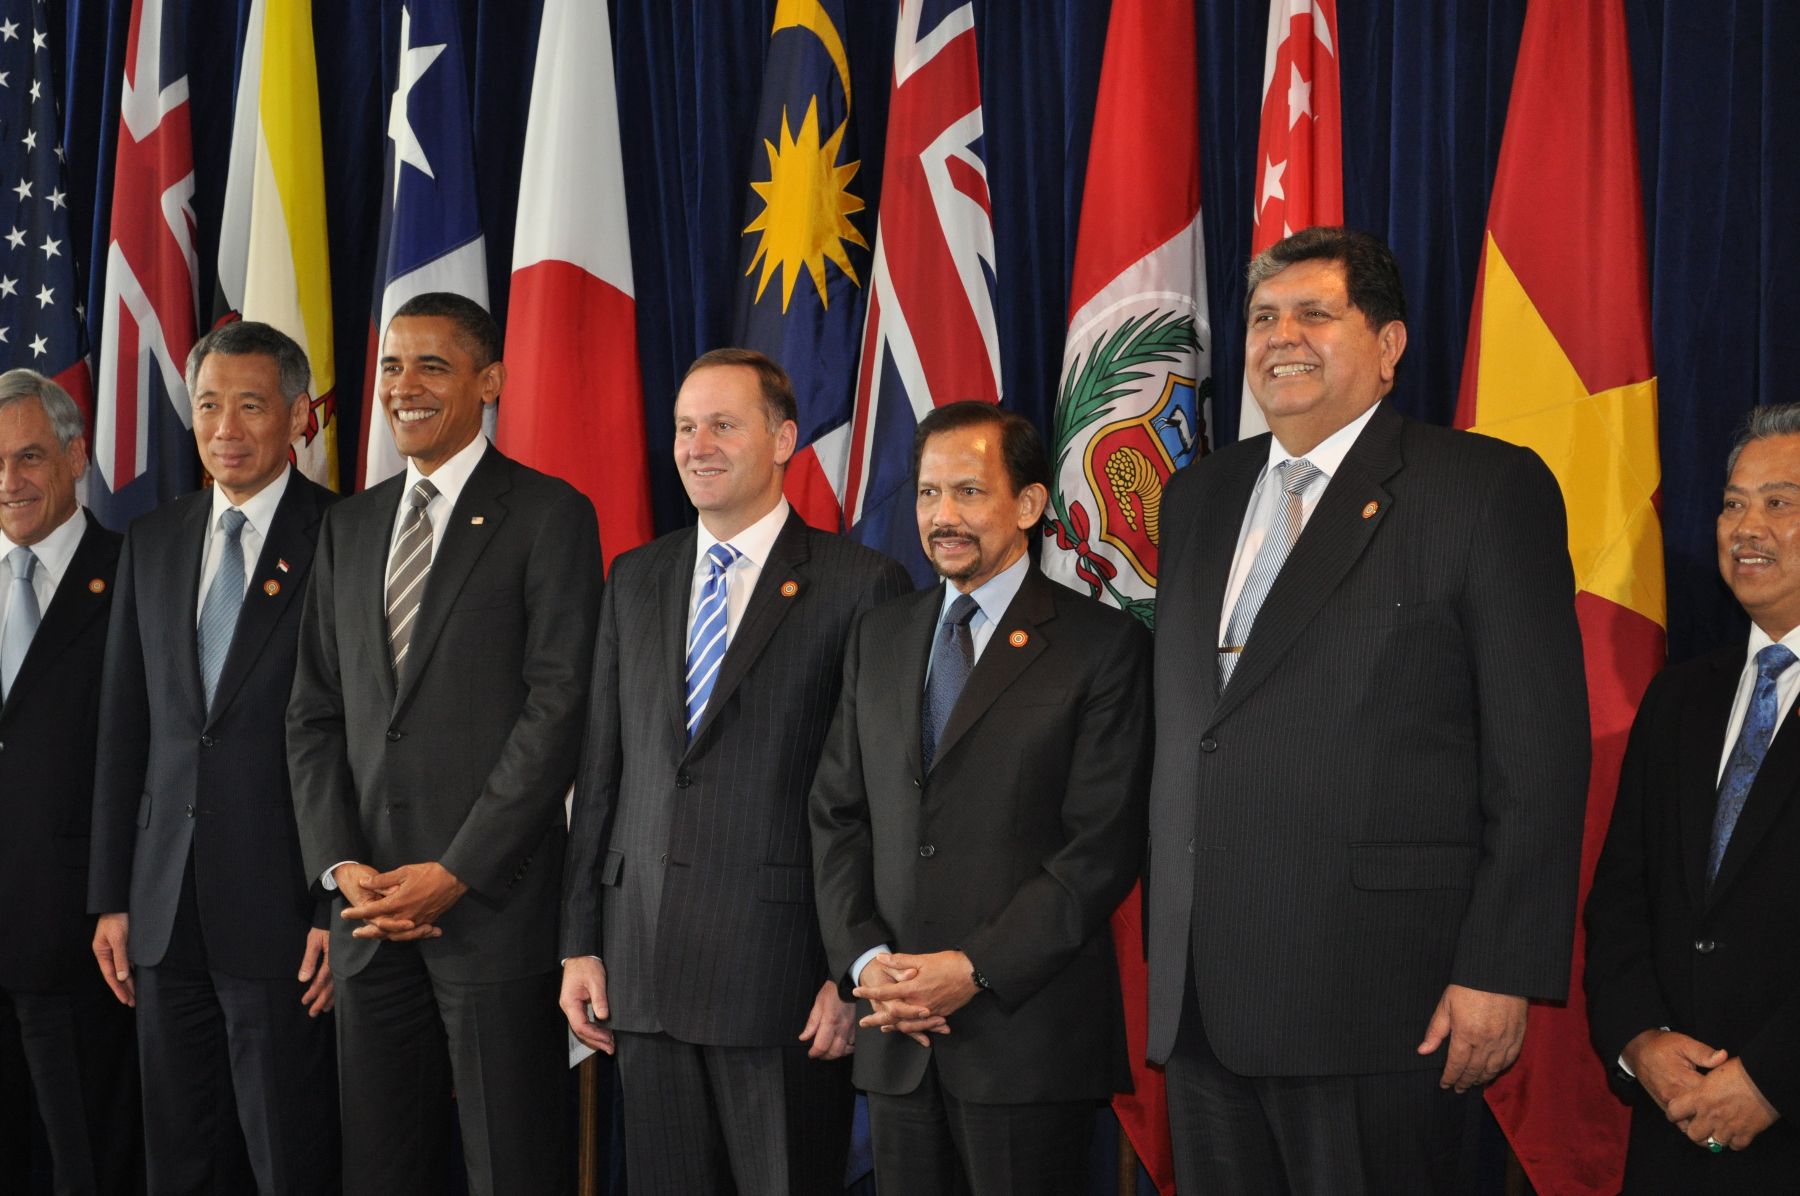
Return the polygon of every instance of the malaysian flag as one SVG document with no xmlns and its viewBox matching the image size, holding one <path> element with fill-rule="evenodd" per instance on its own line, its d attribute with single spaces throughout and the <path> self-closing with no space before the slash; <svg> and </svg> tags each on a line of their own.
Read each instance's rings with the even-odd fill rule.
<svg viewBox="0 0 1800 1196">
<path fill-rule="evenodd" d="M 83 310 L 74 267 L 57 98 L 42 7 L 27 0 L 5 0 L 0 5 L 0 188 L 15 198 L 6 202 L 4 245 L 0 247 L 0 367 L 28 367 L 56 379 L 87 410 L 91 410 L 91 396 L 81 321 Z"/>
<path fill-rule="evenodd" d="M 994 299 L 994 237 L 983 149 L 983 122 L 973 8 L 968 2 L 951 7 L 942 0 L 902 0 L 897 27 L 881 204 L 846 472 L 839 492 L 847 524 L 855 538 L 904 562 L 923 585 L 932 575 L 919 543 L 911 484 L 911 445 L 917 422 L 935 405 L 968 399 L 998 402 L 1002 391 Z"/>
<path fill-rule="evenodd" d="M 118 126 L 116 169 L 103 286 L 92 322 L 98 342 L 98 379 L 89 503 L 103 521 L 116 528 L 197 484 L 199 469 L 188 432 L 191 416 L 183 373 L 187 356 L 197 336 L 193 196 L 195 187 L 185 53 L 187 18 L 186 0 L 133 0 L 127 40 Z"/>
</svg>

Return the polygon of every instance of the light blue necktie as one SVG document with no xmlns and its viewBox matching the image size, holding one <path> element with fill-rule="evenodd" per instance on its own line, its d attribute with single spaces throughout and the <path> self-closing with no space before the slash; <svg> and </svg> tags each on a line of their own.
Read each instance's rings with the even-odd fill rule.
<svg viewBox="0 0 1800 1196">
<path fill-rule="evenodd" d="M 934 762 L 937 745 L 972 670 L 974 659 L 971 622 L 979 607 L 971 595 L 961 594 L 951 605 L 939 627 L 934 642 L 921 719 L 923 767 L 929 772 Z"/>
<path fill-rule="evenodd" d="M 244 594 L 245 572 L 240 533 L 248 520 L 241 510 L 231 506 L 219 516 L 219 527 L 224 533 L 218 566 L 203 602 L 197 630 L 197 644 L 206 705 L 210 711 L 221 672 L 235 629 Z"/>
<path fill-rule="evenodd" d="M 0 695 L 10 695 L 17 675 L 27 654 L 40 621 L 40 609 L 32 581 L 37 559 L 29 547 L 19 546 L 6 556 L 11 569 L 12 580 L 4 632 L 0 639 Z"/>
<path fill-rule="evenodd" d="M 704 712 L 728 643 L 728 569 L 741 554 L 729 544 L 717 543 L 708 550 L 708 573 L 703 583 L 688 641 L 686 660 L 686 687 L 687 735 L 691 739 Z"/>
<path fill-rule="evenodd" d="M 1719 789 L 1707 865 L 1707 879 L 1709 886 L 1717 874 L 1734 829 L 1772 738 L 1780 715 L 1777 691 L 1777 676 L 1797 660 L 1794 652 L 1776 642 L 1761 649 L 1756 655 L 1757 677 L 1741 731 L 1728 759 Z"/>
<path fill-rule="evenodd" d="M 1286 497 L 1274 525 L 1268 529 L 1227 624 L 1225 642 L 1219 649 L 1218 670 L 1221 691 L 1228 682 L 1251 632 L 1257 614 L 1301 531 L 1304 490 L 1323 472 L 1305 459 L 1293 459 L 1276 465 L 1277 481 Z"/>
</svg>

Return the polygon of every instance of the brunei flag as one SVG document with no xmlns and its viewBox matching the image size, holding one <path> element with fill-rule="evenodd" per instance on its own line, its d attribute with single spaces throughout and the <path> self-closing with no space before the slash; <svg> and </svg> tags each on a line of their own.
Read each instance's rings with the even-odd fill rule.
<svg viewBox="0 0 1800 1196">
<path fill-rule="evenodd" d="M 1486 229 L 1458 411 L 1458 424 L 1535 449 L 1559 479 L 1567 508 L 1594 736 L 1580 891 L 1583 902 L 1606 830 L 1625 741 L 1639 698 L 1664 658 L 1665 605 L 1660 521 L 1656 385 L 1651 355 L 1646 251 L 1625 24 L 1620 0 L 1530 0 Z M 1536 1190 L 1561 1193 L 1616 1193 L 1621 1180 L 1628 1114 L 1607 1091 L 1605 1069 L 1589 1045 L 1580 977 L 1584 946 L 1578 925 L 1568 1005 L 1533 1007 L 1521 1060 L 1487 1092 L 1489 1102 Z"/>
</svg>

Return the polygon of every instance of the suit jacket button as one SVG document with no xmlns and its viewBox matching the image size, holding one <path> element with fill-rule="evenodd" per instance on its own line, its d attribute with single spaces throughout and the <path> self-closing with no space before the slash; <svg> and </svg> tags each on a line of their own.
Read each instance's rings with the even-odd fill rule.
<svg viewBox="0 0 1800 1196">
<path fill-rule="evenodd" d="M 1194 839 L 1190 838 L 1187 843 L 1187 851 L 1190 855 L 1195 854 L 1195 843 Z"/>
<path fill-rule="evenodd" d="M 403 738 L 403 734 L 399 730 L 391 729 L 386 732 L 386 739 L 390 742 L 398 742 Z"/>
<path fill-rule="evenodd" d="M 185 816 L 192 819 L 195 815 L 195 808 L 193 804 L 187 804 L 185 807 Z"/>
<path fill-rule="evenodd" d="M 936 849 L 933 844 L 927 843 L 921 845 L 918 850 L 921 857 L 926 858 L 930 858 L 935 855 Z"/>
<path fill-rule="evenodd" d="M 659 858 L 659 862 L 664 865 L 669 864 L 669 853 L 663 851 Z"/>
<path fill-rule="evenodd" d="M 1200 741 L 1200 747 L 1203 752 L 1210 753 L 1215 752 L 1218 746 L 1217 740 L 1209 736 Z"/>
<path fill-rule="evenodd" d="M 1714 940 L 1707 939 L 1695 941 L 1694 948 L 1697 953 L 1704 954 L 1710 954 L 1716 949 L 1716 943 Z"/>
<path fill-rule="evenodd" d="M 690 775 L 684 770 L 678 772 L 675 778 L 675 784 L 677 788 L 685 789 L 690 786 L 691 780 Z"/>
<path fill-rule="evenodd" d="M 207 735 L 203 735 L 200 740 L 202 748 L 209 748 L 214 747 L 217 741 L 214 737 Z"/>
</svg>

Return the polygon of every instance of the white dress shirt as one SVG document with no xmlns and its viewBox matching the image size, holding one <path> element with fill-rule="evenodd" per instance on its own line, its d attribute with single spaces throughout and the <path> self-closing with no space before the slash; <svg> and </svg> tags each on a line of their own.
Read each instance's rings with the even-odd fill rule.
<svg viewBox="0 0 1800 1196">
<path fill-rule="evenodd" d="M 1752 623 L 1746 653 L 1746 658 L 1738 683 L 1716 773 L 1716 782 L 1722 782 L 1724 770 L 1741 731 L 1746 718 L 1757 674 L 1756 656 L 1759 651 L 1775 642 L 1759 627 Z M 1784 718 L 1791 710 L 1800 691 L 1800 660 L 1778 675 L 1776 684 L 1777 708 Z M 1791 630 L 1779 641 L 1800 657 L 1800 627 Z M 1778 731 L 1782 724 L 1779 718 L 1775 724 Z"/>
<path fill-rule="evenodd" d="M 1229 621 L 1266 536 L 1282 522 L 1285 498 L 1280 486 L 1273 482 L 1276 467 L 1291 460 L 1305 459 L 1323 475 L 1313 479 L 1302 493 L 1302 529 L 1311 516 L 1328 485 L 1376 409 L 1377 403 L 1299 458 L 1287 452 L 1278 438 L 1271 436 L 1268 459 L 1256 483 L 1244 517 L 1220 615 L 1218 642 L 1224 645 Z"/>
<path fill-rule="evenodd" d="M 725 542 L 740 554 L 725 572 L 727 584 L 727 645 L 736 634 L 749 600 L 775 542 L 787 520 L 790 510 L 788 502 L 782 497 L 770 512 Z M 696 553 L 690 586 L 683 645 L 690 640 L 702 588 L 711 568 L 708 553 L 713 546 L 721 542 L 709 531 L 701 519 L 696 528 Z"/>
<path fill-rule="evenodd" d="M 438 492 L 428 503 L 425 512 L 431 527 L 431 559 L 435 559 L 436 549 L 441 543 L 448 520 L 471 475 L 488 448 L 488 438 L 478 434 L 469 444 L 439 465 L 428 477 Z M 419 472 L 415 462 L 408 458 L 404 481 L 390 537 L 389 560 L 399 540 L 404 522 L 411 508 L 408 497 L 416 484 L 428 476 Z"/>
<path fill-rule="evenodd" d="M 47 614 L 57 587 L 68 568 L 86 530 L 86 521 L 79 504 L 69 518 L 30 548 L 37 560 L 32 577 L 32 589 L 37 598 L 40 618 Z M 9 613 L 13 576 L 8 556 L 18 545 L 0 532 L 0 629 Z"/>
<path fill-rule="evenodd" d="M 279 476 L 238 507 L 247 520 L 239 533 L 244 572 L 239 596 L 248 585 L 260 555 L 277 508 L 290 480 L 293 466 L 287 465 Z M 212 501 L 208 532 L 204 546 L 200 582 L 195 599 L 195 624 L 197 629 L 205 599 L 218 568 L 226 536 L 220 525 L 220 516 L 234 505 L 216 483 L 212 486 Z"/>
</svg>

